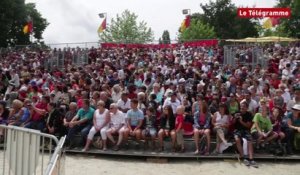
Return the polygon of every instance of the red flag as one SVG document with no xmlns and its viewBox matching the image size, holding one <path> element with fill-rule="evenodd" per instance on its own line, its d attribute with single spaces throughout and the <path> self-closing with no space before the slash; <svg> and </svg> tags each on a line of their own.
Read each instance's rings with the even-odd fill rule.
<svg viewBox="0 0 300 175">
<path fill-rule="evenodd" d="M 185 28 L 188 28 L 190 25 L 191 19 L 190 15 L 187 15 L 185 21 Z"/>
<path fill-rule="evenodd" d="M 280 23 L 280 19 L 278 18 L 271 18 L 272 26 L 275 26 L 279 24 Z"/>
<path fill-rule="evenodd" d="M 106 18 L 104 18 L 103 22 L 101 24 L 98 29 L 98 33 L 102 33 L 106 28 Z"/>
<path fill-rule="evenodd" d="M 27 22 L 23 28 L 23 33 L 25 34 L 29 33 L 29 34 L 33 32 L 33 22 L 31 18 L 29 16 Z"/>
<path fill-rule="evenodd" d="M 190 26 L 190 23 L 191 19 L 190 15 L 187 15 L 186 17 L 181 24 L 180 31 L 181 32 L 182 32 Z"/>
</svg>

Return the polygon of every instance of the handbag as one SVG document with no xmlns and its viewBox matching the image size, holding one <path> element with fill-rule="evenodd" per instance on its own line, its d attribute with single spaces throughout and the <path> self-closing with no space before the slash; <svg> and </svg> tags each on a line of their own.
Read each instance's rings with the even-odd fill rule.
<svg viewBox="0 0 300 175">
<path fill-rule="evenodd" d="M 99 136 L 98 136 L 94 138 L 92 143 L 94 147 L 98 149 L 102 149 L 103 147 L 103 141 L 101 137 Z"/>
</svg>

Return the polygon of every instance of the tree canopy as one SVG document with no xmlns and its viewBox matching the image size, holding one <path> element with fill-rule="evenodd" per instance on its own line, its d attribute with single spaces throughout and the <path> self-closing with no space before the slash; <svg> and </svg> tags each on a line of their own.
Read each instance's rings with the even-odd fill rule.
<svg viewBox="0 0 300 175">
<path fill-rule="evenodd" d="M 169 31 L 167 30 L 165 30 L 165 32 L 164 30 L 161 38 L 159 38 L 159 43 L 162 44 L 170 44 L 171 43 Z"/>
<path fill-rule="evenodd" d="M 198 13 L 192 15 L 192 19 L 196 19 L 200 20 L 204 23 L 211 25 L 214 29 L 217 37 L 223 39 L 233 38 L 231 39 L 250 37 L 254 37 L 258 36 L 258 32 L 255 26 L 258 22 L 258 21 L 251 19 L 239 18 L 237 15 L 237 7 L 233 4 L 232 4 L 231 0 L 218 0 L 215 2 L 210 1 L 209 3 L 200 5 L 203 11 L 202 15 Z"/>
<path fill-rule="evenodd" d="M 287 19 L 280 19 L 280 23 L 278 27 L 275 29 L 277 30 L 281 33 L 278 34 L 284 34 L 290 37 L 300 38 L 300 16 L 300 0 L 278 0 L 277 8 L 278 7 L 290 7 L 291 9 L 291 17 Z"/>
<path fill-rule="evenodd" d="M 37 10 L 34 3 L 25 4 L 25 0 L 0 0 L 0 10 L 1 14 L 0 19 L 0 47 L 6 47 L 9 45 L 17 45 L 30 44 L 30 38 L 29 34 L 23 34 L 23 28 L 27 22 L 28 15 L 33 21 L 33 36 L 38 42 L 43 39 L 42 34 L 48 25 L 48 23 L 46 19 L 42 17 L 42 16 Z"/>
<path fill-rule="evenodd" d="M 201 20 L 193 19 L 192 19 L 189 27 L 183 30 L 184 31 L 180 34 L 179 39 L 181 41 L 188 41 L 200 39 L 211 39 L 216 37 L 216 34 L 213 27 L 212 27 L 208 24 L 203 23 Z"/>
<path fill-rule="evenodd" d="M 101 41 L 106 42 L 127 43 L 145 43 L 153 41 L 153 33 L 152 29 L 147 27 L 147 23 L 143 21 L 139 22 L 137 20 L 138 16 L 134 13 L 130 12 L 129 10 L 125 10 L 121 15 L 117 14 L 116 18 L 111 20 L 111 24 L 107 26 L 105 31 L 99 35 L 101 40 Z"/>
</svg>

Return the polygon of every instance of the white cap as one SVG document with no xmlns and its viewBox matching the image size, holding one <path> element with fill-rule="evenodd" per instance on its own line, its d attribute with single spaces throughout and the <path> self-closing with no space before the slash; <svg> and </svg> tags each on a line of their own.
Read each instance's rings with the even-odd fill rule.
<svg viewBox="0 0 300 175">
<path fill-rule="evenodd" d="M 297 110 L 300 111 L 300 104 L 295 104 L 292 108 L 293 110 Z"/>
<path fill-rule="evenodd" d="M 181 80 L 180 78 L 178 82 L 181 83 L 185 83 L 185 79 L 183 78 L 181 78 Z"/>
</svg>

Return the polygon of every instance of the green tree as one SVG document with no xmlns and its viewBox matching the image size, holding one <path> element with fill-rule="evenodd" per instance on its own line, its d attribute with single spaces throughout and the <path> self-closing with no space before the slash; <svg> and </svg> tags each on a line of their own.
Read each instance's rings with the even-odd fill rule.
<svg viewBox="0 0 300 175">
<path fill-rule="evenodd" d="M 160 41 L 164 44 L 170 44 L 171 43 L 169 31 L 168 30 L 164 30 L 166 31 L 163 31 L 162 37 L 162 41 Z"/>
<path fill-rule="evenodd" d="M 132 13 L 128 10 L 125 10 L 121 15 L 117 14 L 116 19 L 111 19 L 111 24 L 107 27 L 105 31 L 99 35 L 101 41 L 107 42 L 128 43 L 145 43 L 153 41 L 153 33 L 152 29 L 147 27 L 147 23 L 143 21 L 142 21 L 138 23 L 137 19 L 138 17 L 136 14 Z"/>
<path fill-rule="evenodd" d="M 187 41 L 203 39 L 209 39 L 214 38 L 216 37 L 216 33 L 214 31 L 214 27 L 212 27 L 209 25 L 204 23 L 200 20 L 192 19 L 189 27 L 184 30 L 183 31 L 179 36 L 179 40 L 182 41 Z"/>
<path fill-rule="evenodd" d="M 258 21 L 251 19 L 239 18 L 237 14 L 237 7 L 233 4 L 232 4 L 231 0 L 218 0 L 215 2 L 210 1 L 208 4 L 202 4 L 200 5 L 204 13 L 202 14 L 192 14 L 192 18 L 201 20 L 205 23 L 209 24 L 214 27 L 217 37 L 223 39 L 233 38 L 233 39 L 237 38 L 254 37 L 258 36 L 258 32 L 255 26 L 258 22 Z"/>
<path fill-rule="evenodd" d="M 31 3 L 25 4 L 25 0 L 0 0 L 0 32 L 1 30 L 0 37 L 0 47 L 6 47 L 9 45 L 18 45 L 29 44 L 30 42 L 29 34 L 23 34 L 23 28 L 27 21 L 26 21 L 28 16 L 31 16 L 33 23 L 33 35 L 36 40 L 40 41 L 42 38 L 42 34 L 48 24 L 47 22 L 35 8 L 35 4 Z"/>
<path fill-rule="evenodd" d="M 280 21 L 279 28 L 283 31 L 281 32 L 287 34 L 287 36 L 291 37 L 300 38 L 300 16 L 300 0 L 278 0 L 277 8 L 278 7 L 290 7 L 291 9 L 291 17 L 287 19 L 282 18 Z"/>
</svg>

